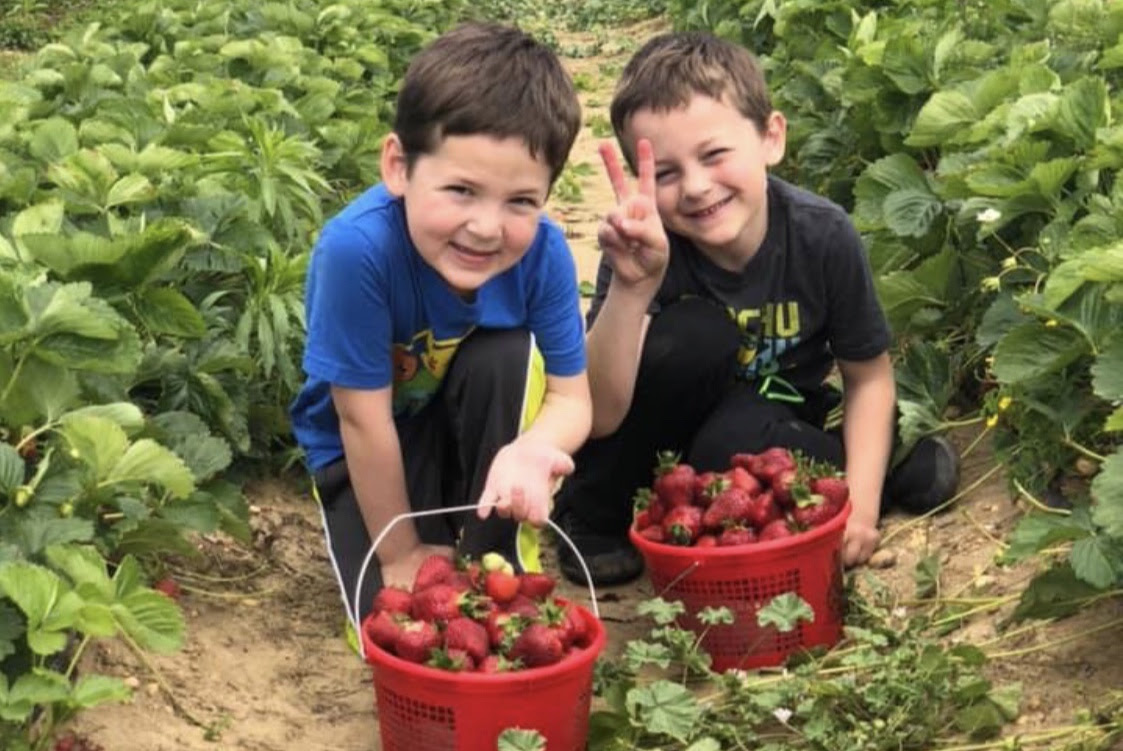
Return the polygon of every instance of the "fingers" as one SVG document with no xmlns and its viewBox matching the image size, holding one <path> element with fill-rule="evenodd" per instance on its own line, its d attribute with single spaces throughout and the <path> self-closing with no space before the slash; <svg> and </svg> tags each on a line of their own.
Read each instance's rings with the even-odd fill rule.
<svg viewBox="0 0 1123 751">
<path fill-rule="evenodd" d="M 598 150 L 618 203 L 624 202 L 630 193 L 625 173 L 615 149 L 611 142 L 605 141 L 599 145 Z"/>
<path fill-rule="evenodd" d="M 647 197 L 654 201 L 655 197 L 655 169 L 653 149 L 650 141 L 646 139 L 639 139 L 636 147 L 637 151 L 636 155 L 638 172 L 638 190 L 639 194 Z"/>
</svg>

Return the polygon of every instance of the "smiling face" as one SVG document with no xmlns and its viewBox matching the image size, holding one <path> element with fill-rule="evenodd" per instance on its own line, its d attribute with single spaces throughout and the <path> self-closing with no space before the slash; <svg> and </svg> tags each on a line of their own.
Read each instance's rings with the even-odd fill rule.
<svg viewBox="0 0 1123 751">
<path fill-rule="evenodd" d="M 461 296 L 470 296 L 488 280 L 514 266 L 528 250 L 538 230 L 539 217 L 549 194 L 550 168 L 542 159 L 533 157 L 521 138 L 501 139 L 485 135 L 448 136 L 431 152 L 418 155 L 409 168 L 400 140 L 392 133 L 384 143 L 382 155 L 382 177 L 390 193 L 403 198 L 410 237 L 422 258 Z"/>
<path fill-rule="evenodd" d="M 663 111 L 646 108 L 635 111 L 626 122 L 625 138 L 632 147 L 640 138 L 651 141 L 655 157 L 656 201 L 663 223 L 670 230 L 689 239 L 713 261 L 724 268 L 739 269 L 757 252 L 767 230 L 767 168 L 779 162 L 784 152 L 787 125 L 779 112 L 770 113 L 763 132 L 737 109 L 723 101 L 701 94 L 693 96 L 686 106 Z"/>
</svg>

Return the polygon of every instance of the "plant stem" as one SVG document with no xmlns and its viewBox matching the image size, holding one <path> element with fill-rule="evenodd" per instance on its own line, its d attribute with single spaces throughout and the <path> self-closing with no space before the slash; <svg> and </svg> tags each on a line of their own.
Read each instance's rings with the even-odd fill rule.
<svg viewBox="0 0 1123 751">
<path fill-rule="evenodd" d="M 1065 445 L 1075 450 L 1081 454 L 1100 463 L 1106 462 L 1106 457 L 1096 453 L 1080 444 L 1072 439 L 1066 436 L 1063 442 Z"/>
<path fill-rule="evenodd" d="M 995 609 L 1012 601 L 1019 599 L 1022 595 L 1018 594 L 995 598 L 982 604 L 940 619 L 934 620 L 931 625 L 935 627 L 959 621 L 967 617 L 978 613 L 985 612 Z"/>
<path fill-rule="evenodd" d="M 923 522 L 947 508 L 974 490 L 1002 468 L 1002 465 L 996 464 L 968 486 L 943 503 L 924 513 L 915 517 L 891 530 L 882 537 L 881 544 L 883 545 L 898 535 L 903 531 Z"/>
<path fill-rule="evenodd" d="M 967 457 L 977 446 L 982 440 L 992 429 L 990 426 L 984 426 L 984 429 L 978 433 L 972 441 L 960 454 L 960 458 L 963 459 Z"/>
<path fill-rule="evenodd" d="M 1099 734 L 1104 733 L 1103 729 L 1084 726 L 1068 726 L 1070 727 L 1055 728 L 1030 735 L 1017 735 L 1018 744 L 1028 744 L 1035 745 L 1047 742 L 1082 731 L 1089 731 Z M 986 751 L 990 749 L 999 749 L 1008 748 L 1008 739 L 1000 739 L 983 743 L 936 747 L 940 751 Z"/>
<path fill-rule="evenodd" d="M 1094 634 L 1119 628 L 1123 628 L 1123 619 L 1117 619 L 1090 630 L 1082 631 L 1067 637 L 1031 647 L 1003 652 L 992 653 L 988 655 L 988 659 L 997 659 L 1022 656 L 1074 641 L 1082 640 Z"/>
<path fill-rule="evenodd" d="M 1033 506 L 1042 512 L 1056 515 L 1065 516 L 1071 515 L 1071 511 L 1066 509 L 1057 509 L 1049 507 L 1039 500 L 1025 488 L 1017 478 L 1013 478 L 1012 482 L 1021 495 Z"/>
<path fill-rule="evenodd" d="M 176 711 L 193 725 L 204 729 L 208 726 L 184 707 L 158 669 L 151 661 L 145 652 L 132 638 L 127 632 L 122 629 L 119 632 L 120 637 L 143 664 L 159 685 Z"/>
<path fill-rule="evenodd" d="M 0 393 L 0 404 L 5 403 L 12 389 L 17 382 L 27 358 L 28 353 L 24 352 L 17 361 L 15 366 L 12 371 L 12 374 L 2 393 Z"/>
</svg>

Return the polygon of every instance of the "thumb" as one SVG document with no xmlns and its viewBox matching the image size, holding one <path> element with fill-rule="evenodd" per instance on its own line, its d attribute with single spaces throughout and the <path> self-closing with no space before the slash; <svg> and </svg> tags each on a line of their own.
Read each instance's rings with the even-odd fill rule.
<svg viewBox="0 0 1123 751">
<path fill-rule="evenodd" d="M 573 473 L 575 469 L 575 464 L 573 458 L 568 454 L 562 451 L 558 451 L 551 466 L 551 472 L 552 476 L 565 476 Z"/>
<path fill-rule="evenodd" d="M 495 507 L 493 500 L 497 494 L 488 486 L 486 486 L 477 502 L 477 514 L 480 519 L 487 519 L 491 514 Z"/>
</svg>

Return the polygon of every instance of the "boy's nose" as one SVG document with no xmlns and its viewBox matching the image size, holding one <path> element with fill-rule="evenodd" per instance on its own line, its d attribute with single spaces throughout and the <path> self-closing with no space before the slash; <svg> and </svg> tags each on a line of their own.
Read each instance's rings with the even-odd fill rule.
<svg viewBox="0 0 1123 751">
<path fill-rule="evenodd" d="M 682 179 L 682 188 L 684 196 L 688 199 L 694 199 L 705 195 L 709 190 L 711 186 L 711 182 L 705 170 L 701 169 L 689 169 L 684 171 Z"/>
<path fill-rule="evenodd" d="M 474 237 L 482 241 L 494 240 L 500 236 L 502 231 L 502 222 L 498 212 L 488 209 L 480 209 L 473 213 L 466 226 L 469 233 Z"/>
</svg>

